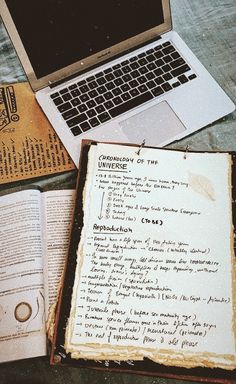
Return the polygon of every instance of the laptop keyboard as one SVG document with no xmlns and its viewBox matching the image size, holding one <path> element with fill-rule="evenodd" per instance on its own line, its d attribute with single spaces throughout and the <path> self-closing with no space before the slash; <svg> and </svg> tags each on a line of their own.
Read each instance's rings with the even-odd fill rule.
<svg viewBox="0 0 236 384">
<path fill-rule="evenodd" d="M 166 42 L 137 55 L 87 78 L 51 94 L 50 96 L 74 136 L 76 136 L 138 106 L 190 81 L 197 77 L 190 67 L 181 56 L 174 46 L 170 42 Z"/>
</svg>

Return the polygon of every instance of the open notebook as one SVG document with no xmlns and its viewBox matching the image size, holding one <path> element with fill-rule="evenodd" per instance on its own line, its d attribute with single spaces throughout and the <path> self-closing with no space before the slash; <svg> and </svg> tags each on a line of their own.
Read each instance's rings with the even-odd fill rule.
<svg viewBox="0 0 236 384">
<path fill-rule="evenodd" d="M 235 155 L 228 153 L 193 153 L 117 144 L 85 142 L 82 151 L 76 199 L 76 206 L 69 253 L 56 318 L 56 329 L 52 348 L 51 363 L 126 371 L 171 377 L 185 377 L 189 379 L 215 381 L 234 380 L 236 367 L 235 330 L 235 264 L 234 241 L 235 206 Z"/>
</svg>

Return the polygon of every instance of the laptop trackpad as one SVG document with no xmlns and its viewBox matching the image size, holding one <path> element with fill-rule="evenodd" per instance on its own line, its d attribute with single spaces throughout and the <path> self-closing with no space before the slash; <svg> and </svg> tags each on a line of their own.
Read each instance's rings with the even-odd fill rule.
<svg viewBox="0 0 236 384">
<path fill-rule="evenodd" d="M 174 112 L 170 105 L 165 101 L 162 102 L 147 109 L 119 123 L 121 127 L 123 132 L 131 142 L 140 143 L 145 139 L 146 145 L 158 145 L 163 142 L 170 139 L 184 131 L 186 128 Z"/>
</svg>

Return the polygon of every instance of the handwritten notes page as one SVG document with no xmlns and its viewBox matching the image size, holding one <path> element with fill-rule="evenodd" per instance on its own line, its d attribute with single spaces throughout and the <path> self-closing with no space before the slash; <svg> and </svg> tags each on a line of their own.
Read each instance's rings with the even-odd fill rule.
<svg viewBox="0 0 236 384">
<path fill-rule="evenodd" d="M 66 332 L 65 348 L 74 358 L 134 360 L 146 357 L 163 364 L 189 367 L 202 366 L 232 369 L 236 367 L 234 304 L 233 289 L 235 268 L 234 264 L 231 201 L 231 158 L 229 154 L 210 153 L 189 153 L 185 156 L 182 152 L 143 148 L 138 155 L 136 147 L 106 144 L 99 144 L 90 148 L 86 183 L 84 190 L 84 223 L 77 255 L 77 266 L 70 312 Z"/>
</svg>

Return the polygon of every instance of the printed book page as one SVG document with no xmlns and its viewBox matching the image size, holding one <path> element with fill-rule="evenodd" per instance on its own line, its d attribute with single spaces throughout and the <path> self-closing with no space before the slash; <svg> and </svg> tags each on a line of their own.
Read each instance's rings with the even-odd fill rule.
<svg viewBox="0 0 236 384">
<path fill-rule="evenodd" d="M 30 189 L 10 194 L 1 197 L 0 204 L 0 346 L 0 362 L 46 355 L 45 312 L 45 303 L 44 286 L 43 265 L 41 207 L 41 194 L 39 190 Z"/>
<path fill-rule="evenodd" d="M 0 347 L 0 362 L 28 358 L 37 356 L 46 355 L 46 323 L 49 307 L 56 301 L 61 276 L 68 248 L 71 224 L 74 206 L 74 190 L 61 190 L 42 192 L 37 189 L 28 189 L 1 196 L 0 207 Z M 53 332 L 53 324 L 50 324 L 50 331 Z"/>
<path fill-rule="evenodd" d="M 70 239 L 71 223 L 72 223 L 75 198 L 75 190 L 67 189 L 69 190 L 59 190 L 49 191 L 42 193 L 42 197 L 44 209 L 44 219 L 45 237 L 44 248 L 45 254 L 44 262 L 45 290 L 46 312 L 47 313 L 50 306 L 56 303 L 60 280 L 63 272 L 65 259 L 68 251 L 68 247 Z"/>
<path fill-rule="evenodd" d="M 87 176 L 83 194 L 84 223 L 77 253 L 77 262 L 70 314 L 66 331 L 65 349 L 74 358 L 122 360 L 140 360 L 146 357 L 161 364 L 189 367 L 201 366 L 234 369 L 236 365 L 235 334 L 235 265 L 233 247 L 231 180 L 231 155 L 220 153 L 192 153 L 144 148 L 139 152 L 136 147 L 104 144 L 90 146 L 88 161 Z"/>
</svg>

